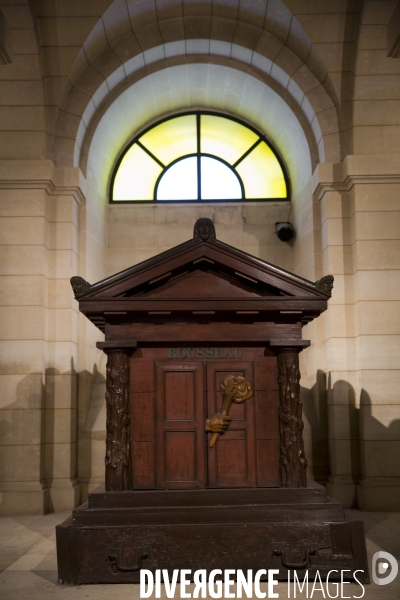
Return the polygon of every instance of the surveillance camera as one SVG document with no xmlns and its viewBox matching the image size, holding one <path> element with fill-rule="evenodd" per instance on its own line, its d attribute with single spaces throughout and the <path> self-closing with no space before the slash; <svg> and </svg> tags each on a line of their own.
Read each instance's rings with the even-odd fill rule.
<svg viewBox="0 0 400 600">
<path fill-rule="evenodd" d="M 290 241 L 293 237 L 295 232 L 294 229 L 293 225 L 289 222 L 277 222 L 279 223 L 275 223 L 275 227 L 278 238 L 282 241 L 286 242 Z"/>
</svg>

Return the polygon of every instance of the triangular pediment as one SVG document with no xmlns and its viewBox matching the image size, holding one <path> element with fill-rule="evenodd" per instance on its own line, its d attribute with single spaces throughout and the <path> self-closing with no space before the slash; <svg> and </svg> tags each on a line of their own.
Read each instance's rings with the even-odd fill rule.
<svg viewBox="0 0 400 600">
<path fill-rule="evenodd" d="M 221 242 L 199 241 L 189 241 L 130 268 L 89 287 L 78 299 L 114 298 L 159 297 L 182 299 L 186 298 L 223 297 L 247 297 L 278 296 L 310 298 L 327 298 L 328 294 L 320 290 L 315 284 Z"/>
<path fill-rule="evenodd" d="M 202 261 L 195 265 L 191 265 L 181 273 L 165 280 L 161 280 L 152 285 L 144 286 L 143 291 L 135 294 L 135 290 L 131 290 L 135 296 L 158 298 L 200 298 L 238 298 L 261 297 L 267 295 L 279 295 L 279 290 L 258 285 L 250 280 L 246 280 L 242 277 L 235 277 L 221 269 L 215 270 L 211 264 L 206 261 Z"/>
<path fill-rule="evenodd" d="M 181 322 L 191 322 L 197 319 L 211 318 L 229 323 L 242 320 L 291 324 L 308 322 L 326 310 L 334 277 L 328 276 L 314 283 L 216 240 L 214 227 L 210 219 L 201 219 L 196 222 L 193 239 L 132 267 L 92 285 L 79 277 L 72 278 L 71 283 L 81 311 L 101 330 L 105 331 L 107 322 L 111 327 L 118 327 L 118 323 L 162 323 L 166 320 Z M 288 330 L 292 336 L 293 330 Z"/>
</svg>

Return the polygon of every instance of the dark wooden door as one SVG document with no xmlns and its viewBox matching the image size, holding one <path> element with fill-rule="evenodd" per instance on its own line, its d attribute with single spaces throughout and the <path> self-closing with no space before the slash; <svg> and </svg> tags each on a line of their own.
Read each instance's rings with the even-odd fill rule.
<svg viewBox="0 0 400 600">
<path fill-rule="evenodd" d="M 252 487 L 256 485 L 255 445 L 254 434 L 254 397 L 240 404 L 233 403 L 230 410 L 231 421 L 228 430 L 220 436 L 214 448 L 208 448 L 208 481 L 209 487 L 219 488 L 230 487 Z M 207 385 L 208 417 L 221 410 L 222 398 L 221 384 L 226 375 L 245 377 L 254 388 L 252 362 L 241 362 L 236 361 L 228 363 L 207 363 Z M 208 434 L 208 445 L 212 435 Z"/>
<path fill-rule="evenodd" d="M 168 349 L 149 349 L 139 349 L 131 360 L 131 420 L 133 489 L 181 489 L 249 487 L 274 487 L 280 485 L 279 470 L 279 425 L 278 421 L 279 399 L 276 356 L 265 354 L 264 348 L 240 348 L 242 358 L 216 359 L 205 361 L 193 361 L 189 356 L 198 354 L 195 348 L 169 359 Z M 213 450 L 208 447 L 212 434 L 205 434 L 205 419 L 221 409 L 222 399 L 221 383 L 227 374 L 245 376 L 250 382 L 254 391 L 254 397 L 240 405 L 233 404 L 231 408 L 232 421 L 227 431 L 221 436 Z M 236 356 L 232 348 L 229 356 Z"/>
<path fill-rule="evenodd" d="M 179 364 L 163 363 L 156 363 L 156 487 L 160 489 L 191 489 L 202 488 L 206 486 L 205 468 L 204 397 L 204 367 L 202 362 L 187 362 Z"/>
</svg>

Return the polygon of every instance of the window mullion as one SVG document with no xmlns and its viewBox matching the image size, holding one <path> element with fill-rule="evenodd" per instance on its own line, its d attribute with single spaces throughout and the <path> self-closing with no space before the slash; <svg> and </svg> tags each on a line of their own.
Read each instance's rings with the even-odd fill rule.
<svg viewBox="0 0 400 600">
<path fill-rule="evenodd" d="M 235 168 L 241 163 L 239 162 L 241 162 L 264 140 L 260 137 L 241 157 L 232 165 L 234 169 Z"/>
<path fill-rule="evenodd" d="M 199 202 L 202 198 L 201 197 L 201 144 L 200 135 L 201 117 L 200 113 L 196 113 L 196 121 L 197 143 L 197 182 L 198 198 Z"/>
<path fill-rule="evenodd" d="M 149 150 L 138 140 L 137 140 L 136 144 L 143 150 L 156 162 L 164 169 L 165 169 L 165 165 Z"/>
</svg>

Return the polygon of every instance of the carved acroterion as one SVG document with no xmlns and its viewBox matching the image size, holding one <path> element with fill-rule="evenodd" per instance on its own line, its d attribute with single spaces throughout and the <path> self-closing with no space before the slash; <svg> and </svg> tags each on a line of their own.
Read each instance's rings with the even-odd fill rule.
<svg viewBox="0 0 400 600">
<path fill-rule="evenodd" d="M 316 281 L 315 284 L 318 289 L 323 292 L 331 294 L 333 288 L 334 278 L 332 275 L 327 275 Z"/>
<path fill-rule="evenodd" d="M 73 276 L 70 280 L 71 286 L 73 290 L 74 294 L 75 299 L 76 298 L 82 295 L 87 292 L 90 288 L 91 284 L 81 277 L 77 276 Z"/>
<path fill-rule="evenodd" d="M 214 224 L 212 220 L 207 218 L 201 218 L 196 221 L 194 227 L 194 231 L 193 238 L 195 242 L 204 241 L 216 242 L 216 234 Z"/>
</svg>

